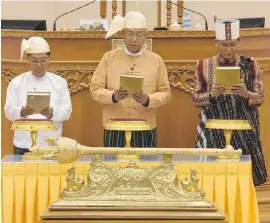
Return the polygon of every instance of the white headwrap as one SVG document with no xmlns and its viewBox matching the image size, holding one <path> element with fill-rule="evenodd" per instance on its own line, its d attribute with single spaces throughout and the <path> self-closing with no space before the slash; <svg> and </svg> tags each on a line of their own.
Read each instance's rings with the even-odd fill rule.
<svg viewBox="0 0 270 223">
<path fill-rule="evenodd" d="M 125 28 L 147 28 L 147 22 L 145 17 L 140 13 L 136 11 L 130 11 L 124 17 L 117 15 L 116 15 L 112 21 L 111 25 L 105 37 L 105 39 L 106 39 L 111 36 Z"/>
<path fill-rule="evenodd" d="M 41 37 L 35 36 L 36 37 L 32 37 L 27 40 L 25 39 L 22 40 L 21 47 L 21 58 L 22 60 L 25 50 L 27 54 L 44 53 L 50 52 L 50 49 L 48 44 L 46 40 Z"/>
<path fill-rule="evenodd" d="M 239 20 L 233 19 L 220 19 L 222 20 L 217 20 L 215 24 L 216 38 L 218 40 L 234 40 L 239 38 L 240 36 L 240 24 Z"/>
</svg>

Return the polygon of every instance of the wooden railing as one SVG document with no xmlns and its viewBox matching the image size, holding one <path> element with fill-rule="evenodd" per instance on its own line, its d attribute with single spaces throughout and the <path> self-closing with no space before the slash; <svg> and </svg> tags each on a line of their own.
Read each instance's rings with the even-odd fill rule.
<svg viewBox="0 0 270 223">
<path fill-rule="evenodd" d="M 166 27 L 169 28 L 172 22 L 172 4 L 169 2 L 162 2 L 161 0 L 157 0 L 158 7 L 157 14 L 158 22 L 158 26 L 162 26 L 162 17 L 164 17 L 165 15 L 163 14 L 162 13 L 162 4 L 166 5 L 166 23 Z M 183 9 L 183 0 L 178 0 L 177 3 L 180 7 L 177 8 L 177 22 L 182 25 Z M 107 6 L 107 0 L 101 0 L 100 3 L 100 17 L 104 19 L 108 15 L 106 14 Z M 116 0 L 112 0 L 112 18 L 113 18 L 118 14 L 117 11 L 118 6 L 119 2 Z M 125 16 L 126 12 L 126 4 L 127 4 L 126 0 L 122 0 L 121 5 L 122 3 L 122 16 Z"/>
</svg>

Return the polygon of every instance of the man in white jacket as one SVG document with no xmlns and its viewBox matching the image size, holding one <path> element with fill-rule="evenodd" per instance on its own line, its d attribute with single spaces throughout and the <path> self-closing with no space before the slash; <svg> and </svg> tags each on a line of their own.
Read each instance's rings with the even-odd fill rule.
<svg viewBox="0 0 270 223">
<path fill-rule="evenodd" d="M 50 63 L 50 49 L 48 43 L 42 37 L 31 37 L 30 39 L 22 41 L 21 50 L 21 59 L 23 56 L 25 51 L 26 51 L 28 63 L 30 71 L 23 73 L 12 79 L 7 89 L 6 103 L 4 109 L 5 115 L 11 122 L 20 119 L 51 119 L 57 127 L 57 130 L 51 131 L 39 131 L 37 137 L 37 145 L 44 147 L 49 147 L 45 141 L 45 137 L 48 136 L 60 137 L 62 134 L 62 122 L 69 119 L 72 111 L 71 101 L 67 83 L 65 79 L 55 74 L 46 71 Z M 51 92 L 50 106 L 42 111 L 41 114 L 33 114 L 34 112 L 32 108 L 26 106 L 27 97 L 27 93 L 32 91 L 43 92 Z M 32 142 L 30 132 L 26 131 L 15 131 L 13 140 L 14 148 L 14 155 L 21 155 L 30 150 Z"/>
</svg>

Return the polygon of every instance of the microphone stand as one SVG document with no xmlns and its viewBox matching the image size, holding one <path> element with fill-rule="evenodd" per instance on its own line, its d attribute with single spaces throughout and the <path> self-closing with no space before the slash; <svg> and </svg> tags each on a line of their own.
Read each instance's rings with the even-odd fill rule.
<svg viewBox="0 0 270 223">
<path fill-rule="evenodd" d="M 97 1 L 95 0 L 92 1 L 84 5 L 72 10 L 61 15 L 57 17 L 55 21 L 54 20 L 53 31 L 56 31 L 56 21 L 61 17 L 65 15 L 80 9 L 89 5 Z"/>
</svg>

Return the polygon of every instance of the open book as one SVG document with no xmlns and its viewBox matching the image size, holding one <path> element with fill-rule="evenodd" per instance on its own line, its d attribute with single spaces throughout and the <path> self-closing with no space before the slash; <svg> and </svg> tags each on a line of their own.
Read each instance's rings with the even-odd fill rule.
<svg viewBox="0 0 270 223">
<path fill-rule="evenodd" d="M 27 92 L 27 106 L 34 110 L 34 114 L 40 114 L 42 110 L 49 107 L 50 105 L 50 97 L 51 93 L 49 92 Z"/>
<path fill-rule="evenodd" d="M 226 94 L 230 94 L 231 93 L 230 88 L 235 84 L 241 83 L 241 77 L 240 70 L 241 70 L 239 66 L 227 66 L 222 67 L 217 67 L 216 70 L 216 85 L 224 85 L 227 89 Z"/>
<path fill-rule="evenodd" d="M 143 91 L 143 83 L 144 77 L 140 75 L 128 74 L 121 74 L 120 77 L 120 87 L 126 89 L 128 92 L 130 94 L 136 91 Z"/>
</svg>

